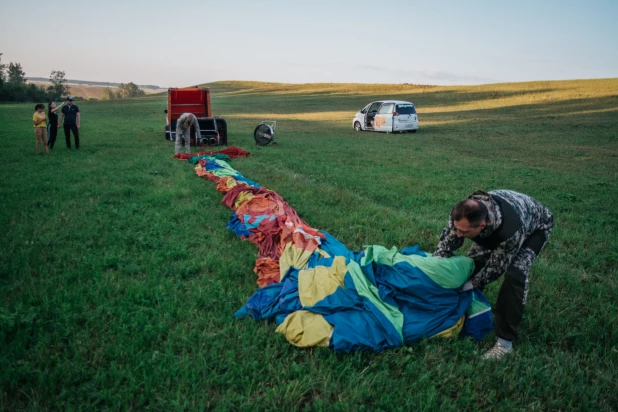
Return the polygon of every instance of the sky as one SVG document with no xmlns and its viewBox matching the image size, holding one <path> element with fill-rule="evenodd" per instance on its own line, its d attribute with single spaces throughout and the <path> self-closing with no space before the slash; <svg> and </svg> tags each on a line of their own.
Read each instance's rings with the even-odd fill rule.
<svg viewBox="0 0 618 412">
<path fill-rule="evenodd" d="M 135 0 L 86 0 L 66 2 L 0 0 L 0 51 L 3 63 L 20 62 L 27 76 L 47 78 L 52 70 L 64 70 L 68 79 L 157 85 L 163 87 L 177 87 L 224 80 L 248 80 L 291 83 L 339 82 L 350 83 L 404 83 L 446 85 L 463 85 L 510 82 L 618 77 L 618 0 L 461 1 L 363 1 L 301 1 L 189 0 L 185 1 Z"/>
</svg>

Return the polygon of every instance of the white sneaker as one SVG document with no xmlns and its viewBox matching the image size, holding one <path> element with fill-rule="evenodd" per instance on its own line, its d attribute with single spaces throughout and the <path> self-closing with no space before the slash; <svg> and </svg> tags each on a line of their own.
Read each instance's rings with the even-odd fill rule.
<svg viewBox="0 0 618 412">
<path fill-rule="evenodd" d="M 481 357 L 482 360 L 499 360 L 503 358 L 507 354 L 512 352 L 514 348 L 508 348 L 497 342 L 495 345 L 484 354 Z"/>
</svg>

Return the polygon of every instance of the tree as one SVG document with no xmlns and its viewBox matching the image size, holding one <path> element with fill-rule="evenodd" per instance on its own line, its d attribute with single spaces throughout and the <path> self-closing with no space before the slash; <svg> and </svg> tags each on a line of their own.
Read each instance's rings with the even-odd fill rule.
<svg viewBox="0 0 618 412">
<path fill-rule="evenodd" d="M 8 67 L 8 83 L 15 84 L 25 84 L 26 81 L 25 77 L 25 73 L 22 69 L 21 63 L 15 63 L 11 62 Z"/>
<path fill-rule="evenodd" d="M 51 100 L 55 100 L 61 96 L 65 96 L 69 94 L 69 88 L 67 80 L 65 78 L 65 71 L 57 71 L 53 70 L 50 75 L 50 79 L 51 85 L 47 87 L 47 91 L 50 96 Z"/>
<path fill-rule="evenodd" d="M 38 103 L 49 100 L 49 96 L 47 91 L 44 87 L 40 87 L 33 83 L 26 84 L 25 74 L 20 63 L 15 63 L 11 62 L 8 66 L 6 64 L 2 64 L 0 60 L 0 102 L 36 102 Z M 2 53 L 0 53 L 1 60 Z"/>
<path fill-rule="evenodd" d="M 117 96 L 111 88 L 107 87 L 104 87 L 102 91 L 102 100 L 112 100 L 117 98 Z"/>
<path fill-rule="evenodd" d="M 118 94 L 119 98 L 125 98 L 140 97 L 145 95 L 144 91 L 138 88 L 138 86 L 132 82 L 126 84 L 122 83 L 119 85 L 119 89 Z"/>
<path fill-rule="evenodd" d="M 47 92 L 43 86 L 39 86 L 32 83 L 28 84 L 24 84 L 22 87 L 23 91 L 23 95 L 27 101 L 34 102 L 43 102 L 49 100 Z"/>
<path fill-rule="evenodd" d="M 5 71 L 7 67 L 7 65 L 6 64 L 2 64 L 1 60 L 2 56 L 2 53 L 0 53 L 0 89 L 6 81 L 6 76 Z"/>
</svg>

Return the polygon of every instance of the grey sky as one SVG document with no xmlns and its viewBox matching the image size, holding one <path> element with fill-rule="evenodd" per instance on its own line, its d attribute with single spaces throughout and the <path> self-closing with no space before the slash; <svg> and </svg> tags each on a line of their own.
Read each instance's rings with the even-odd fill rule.
<svg viewBox="0 0 618 412">
<path fill-rule="evenodd" d="M 64 70 L 68 78 L 103 81 L 178 86 L 221 80 L 256 80 L 280 82 L 353 82 L 376 83 L 470 84 L 519 81 L 611 77 L 618 77 L 618 0 L 567 1 L 448 1 L 424 2 L 395 0 L 386 2 L 358 1 L 229 1 L 135 1 L 23 2 L 0 0 L 0 48 L 4 62 L 20 62 L 29 76 L 47 77 L 51 70 Z"/>
</svg>

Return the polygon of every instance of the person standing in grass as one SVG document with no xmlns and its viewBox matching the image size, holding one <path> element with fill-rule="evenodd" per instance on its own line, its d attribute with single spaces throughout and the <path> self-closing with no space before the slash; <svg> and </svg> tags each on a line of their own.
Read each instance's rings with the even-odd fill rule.
<svg viewBox="0 0 618 412">
<path fill-rule="evenodd" d="M 504 274 L 504 279 L 500 289 L 495 307 L 495 331 L 497 343 L 481 357 L 486 360 L 500 359 L 513 350 L 513 342 L 519 331 L 529 288 L 529 269 L 548 240 L 554 226 L 554 220 L 550 211 L 538 201 L 524 194 L 508 190 L 496 190 L 491 192 L 478 191 L 468 198 L 458 202 L 452 210 L 448 224 L 441 234 L 439 243 L 434 255 L 440 257 L 449 257 L 463 245 L 465 238 L 471 239 L 473 244 L 467 255 L 474 260 L 475 268 L 470 280 L 463 285 L 462 291 L 477 288 L 481 289 Z"/>
<path fill-rule="evenodd" d="M 37 154 L 41 154 L 39 144 L 43 145 L 46 153 L 49 154 L 47 138 L 47 117 L 44 111 L 44 104 L 37 104 L 35 107 L 35 112 L 33 116 L 33 121 L 36 139 L 36 150 Z"/>
<path fill-rule="evenodd" d="M 71 140 L 70 133 L 73 132 L 76 150 L 78 150 L 80 146 L 79 136 L 80 122 L 81 120 L 78 106 L 73 104 L 73 98 L 69 95 L 66 100 L 67 105 L 63 107 L 60 117 L 60 121 L 58 124 L 58 128 L 60 127 L 60 123 L 63 123 L 67 147 L 69 149 L 71 149 Z"/>
<path fill-rule="evenodd" d="M 196 131 L 196 142 L 197 142 L 201 134 L 198 121 L 195 115 L 191 113 L 183 113 L 177 121 L 176 126 L 175 154 L 179 154 L 181 145 L 181 139 L 185 138 L 184 139 L 185 143 L 185 152 L 190 154 L 190 142 L 191 126 L 194 126 Z"/>
<path fill-rule="evenodd" d="M 51 101 L 48 105 L 48 148 L 53 149 L 56 139 L 59 126 L 58 115 L 56 111 L 60 109 L 64 106 L 64 102 L 58 107 L 55 102 Z"/>
</svg>

